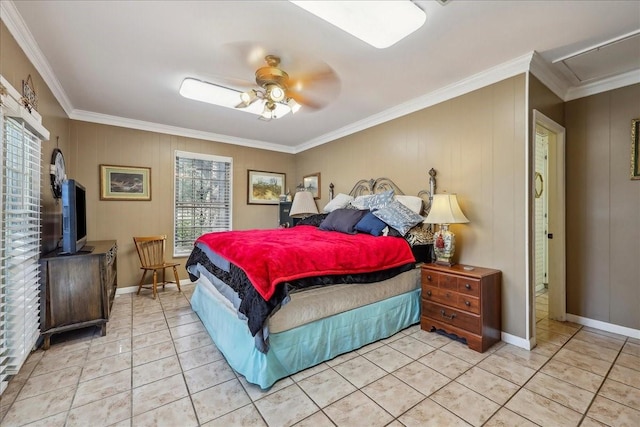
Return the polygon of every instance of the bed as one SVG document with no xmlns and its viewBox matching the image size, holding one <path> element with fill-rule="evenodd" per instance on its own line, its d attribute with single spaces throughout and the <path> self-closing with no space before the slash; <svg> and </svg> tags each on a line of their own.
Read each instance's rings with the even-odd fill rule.
<svg viewBox="0 0 640 427">
<path fill-rule="evenodd" d="M 399 210 L 416 222 L 416 197 L 407 196 L 388 178 L 360 180 L 350 192 L 333 196 L 333 185 L 330 186 L 330 202 L 325 206 L 330 212 L 303 219 L 294 227 L 286 229 L 235 231 L 205 234 L 198 239 L 186 264 L 190 277 L 196 284 L 191 304 L 213 340 L 232 368 L 245 377 L 247 381 L 266 389 L 280 379 L 386 337 L 420 321 L 420 277 L 419 262 L 429 260 L 431 253 L 430 229 L 420 222 L 408 228 L 408 224 L 397 225 L 397 219 L 384 217 L 390 211 Z M 435 187 L 435 171 L 430 170 L 430 189 L 419 192 L 420 216 L 426 216 Z M 342 218 L 360 215 L 357 232 L 354 228 L 343 229 Z M 376 219 L 386 224 L 380 236 L 378 224 L 372 232 L 367 225 Z"/>
</svg>

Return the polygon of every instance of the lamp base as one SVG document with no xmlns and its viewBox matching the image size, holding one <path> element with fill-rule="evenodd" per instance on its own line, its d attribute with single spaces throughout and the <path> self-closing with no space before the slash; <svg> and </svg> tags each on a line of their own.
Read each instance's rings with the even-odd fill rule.
<svg viewBox="0 0 640 427">
<path fill-rule="evenodd" d="M 434 233 L 434 251 L 436 258 L 435 264 L 440 265 L 451 266 L 455 264 L 453 258 L 455 251 L 455 234 L 448 230 L 448 224 L 442 224 L 440 229 Z"/>
</svg>

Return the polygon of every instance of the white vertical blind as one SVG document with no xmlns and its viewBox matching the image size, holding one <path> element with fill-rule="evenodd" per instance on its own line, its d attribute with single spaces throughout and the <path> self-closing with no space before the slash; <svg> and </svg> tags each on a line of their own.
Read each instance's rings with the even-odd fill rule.
<svg viewBox="0 0 640 427">
<path fill-rule="evenodd" d="M 190 255 L 194 241 L 201 235 L 207 232 L 226 231 L 231 230 L 232 206 L 232 158 L 176 151 L 175 162 L 174 256 Z"/>
<path fill-rule="evenodd" d="M 0 394 L 6 388 L 8 375 L 16 375 L 33 348 L 39 335 L 39 261 L 41 232 L 40 199 L 41 159 L 40 140 L 25 125 L 24 121 L 5 116 L 4 109 L 0 121 L 2 144 L 0 155 L 1 170 L 0 177 L 0 195 L 2 202 L 0 213 L 0 235 L 1 239 L 0 256 Z"/>
</svg>

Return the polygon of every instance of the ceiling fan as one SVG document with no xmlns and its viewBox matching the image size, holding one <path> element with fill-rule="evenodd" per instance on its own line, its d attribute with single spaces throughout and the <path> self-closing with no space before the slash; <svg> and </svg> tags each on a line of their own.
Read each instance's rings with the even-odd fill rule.
<svg viewBox="0 0 640 427">
<path fill-rule="evenodd" d="M 241 94 L 240 97 L 241 102 L 235 108 L 245 108 L 259 99 L 264 99 L 264 110 L 260 117 L 263 120 L 270 120 L 274 118 L 278 118 L 278 110 L 282 111 L 285 105 L 294 114 L 301 108 L 301 104 L 295 99 L 295 93 L 290 87 L 289 75 L 279 67 L 280 63 L 280 57 L 273 55 L 267 55 L 265 58 L 266 66 L 260 67 L 255 73 L 255 79 L 260 89 L 251 89 Z"/>
<path fill-rule="evenodd" d="M 255 71 L 255 83 L 234 79 L 222 78 L 232 87 L 228 87 L 191 78 L 186 78 L 183 82 L 179 92 L 185 97 L 236 109 L 258 115 L 261 120 L 267 121 L 280 118 L 289 113 L 295 113 L 302 108 L 318 110 L 322 108 L 339 93 L 339 80 L 332 68 L 322 62 L 310 60 L 303 62 L 307 71 L 300 70 L 301 63 L 293 64 L 297 70 L 292 73 L 292 77 L 280 67 L 281 57 L 274 54 L 267 54 L 264 58 L 264 64 Z M 235 46 L 243 51 L 246 46 Z M 247 58 L 251 55 L 241 55 Z"/>
</svg>

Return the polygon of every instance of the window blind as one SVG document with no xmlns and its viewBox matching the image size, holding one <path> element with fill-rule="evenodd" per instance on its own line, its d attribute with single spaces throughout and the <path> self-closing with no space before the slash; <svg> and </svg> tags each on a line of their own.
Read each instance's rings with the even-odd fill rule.
<svg viewBox="0 0 640 427">
<path fill-rule="evenodd" d="M 174 256 L 184 256 L 190 254 L 195 240 L 201 235 L 208 232 L 230 231 L 232 227 L 232 158 L 199 154 L 180 151 L 176 151 L 175 158 L 174 238 Z"/>
<path fill-rule="evenodd" d="M 0 155 L 2 170 L 0 174 L 0 189 L 2 200 L 0 219 L 1 246 L 0 251 L 0 393 L 7 387 L 7 376 L 17 374 L 36 342 L 39 335 L 39 263 L 41 223 L 40 210 L 40 188 L 41 166 L 40 140 L 26 127 L 24 122 L 3 115 L 0 121 L 2 132 L 2 149 Z"/>
</svg>

